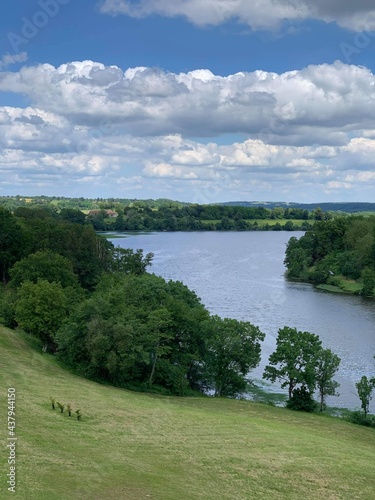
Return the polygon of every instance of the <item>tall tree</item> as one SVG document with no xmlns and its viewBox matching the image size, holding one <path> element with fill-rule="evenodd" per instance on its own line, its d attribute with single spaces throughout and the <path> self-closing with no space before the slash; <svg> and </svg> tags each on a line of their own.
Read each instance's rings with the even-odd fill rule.
<svg viewBox="0 0 375 500">
<path fill-rule="evenodd" d="M 323 411 L 325 404 L 325 399 L 327 395 L 334 396 L 338 395 L 336 390 L 340 384 L 332 379 L 339 368 L 340 358 L 329 349 L 322 349 L 318 358 L 318 361 L 316 369 L 316 388 L 318 389 L 320 397 L 320 411 Z"/>
<path fill-rule="evenodd" d="M 16 219 L 9 211 L 1 207 L 0 208 L 0 279 L 4 285 L 6 284 L 9 279 L 9 271 L 13 264 L 21 257 L 24 250 L 24 242 L 23 244 L 24 237 L 23 232 Z"/>
<path fill-rule="evenodd" d="M 215 396 L 231 396 L 236 395 L 240 392 L 245 390 L 247 381 L 246 377 L 249 371 L 254 368 L 259 364 L 260 360 L 261 346 L 259 342 L 264 340 L 265 335 L 255 326 L 250 323 L 227 318 L 223 319 L 217 316 L 213 316 L 205 323 L 204 332 L 206 339 L 206 354 L 204 360 L 204 375 L 208 388 L 214 390 Z"/>
<path fill-rule="evenodd" d="M 112 255 L 111 270 L 114 272 L 120 272 L 126 274 L 142 275 L 142 274 L 146 273 L 148 267 L 152 265 L 152 260 L 154 256 L 153 252 L 147 253 L 144 257 L 142 249 L 137 249 L 135 252 L 131 249 L 129 249 L 118 247 L 113 248 L 111 253 Z"/>
<path fill-rule="evenodd" d="M 370 403 L 372 399 L 372 393 L 375 387 L 375 378 L 369 379 L 365 376 L 362 376 L 361 380 L 355 384 L 356 385 L 358 396 L 361 402 L 361 407 L 364 412 L 365 418 L 369 410 Z"/>
<path fill-rule="evenodd" d="M 309 387 L 310 392 L 314 390 L 316 380 L 315 375 L 318 357 L 321 349 L 321 342 L 317 335 L 307 332 L 297 331 L 297 328 L 286 327 L 279 329 L 276 344 L 276 350 L 269 358 L 269 362 L 264 371 L 263 378 L 271 380 L 273 383 L 277 379 L 281 381 L 281 387 L 288 388 L 289 399 L 291 399 L 293 391 L 298 384 Z"/>
<path fill-rule="evenodd" d="M 35 284 L 29 281 L 24 282 L 19 289 L 15 308 L 16 316 L 16 320 L 20 327 L 39 338 L 43 341 L 45 351 L 50 348 L 54 349 L 55 339 L 55 335 L 68 313 L 69 307 L 68 301 L 63 289 L 59 283 L 51 283 L 40 278 Z"/>
</svg>

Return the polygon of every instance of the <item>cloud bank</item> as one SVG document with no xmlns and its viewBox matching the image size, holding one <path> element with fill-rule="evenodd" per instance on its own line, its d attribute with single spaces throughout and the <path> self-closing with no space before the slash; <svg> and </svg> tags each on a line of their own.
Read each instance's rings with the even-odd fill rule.
<svg viewBox="0 0 375 500">
<path fill-rule="evenodd" d="M 218 77 L 205 69 L 176 74 L 146 67 L 123 69 L 91 61 L 66 63 L 56 68 L 48 64 L 22 68 L 19 72 L 0 72 L 0 91 L 22 94 L 29 102 L 28 108 L 0 107 L 0 184 L 5 191 L 70 193 L 79 195 L 152 197 L 163 196 L 207 203 L 225 199 L 287 199 L 292 200 L 343 199 L 342 190 L 348 193 L 348 199 L 371 199 L 375 182 L 375 77 L 369 69 L 341 63 L 314 66 L 281 74 L 258 71 Z"/>
</svg>

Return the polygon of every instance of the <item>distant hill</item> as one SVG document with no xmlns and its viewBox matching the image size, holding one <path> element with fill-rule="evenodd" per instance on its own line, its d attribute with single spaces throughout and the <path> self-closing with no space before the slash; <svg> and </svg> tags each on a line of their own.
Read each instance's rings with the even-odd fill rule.
<svg viewBox="0 0 375 500">
<path fill-rule="evenodd" d="M 311 211 L 319 207 L 325 212 L 332 211 L 340 211 L 348 213 L 365 212 L 375 212 L 375 203 L 365 202 L 334 202 L 312 203 L 279 202 L 270 202 L 248 201 L 233 201 L 221 203 L 219 205 L 252 207 L 260 207 L 272 209 L 276 207 L 289 208 L 296 208 Z"/>
</svg>

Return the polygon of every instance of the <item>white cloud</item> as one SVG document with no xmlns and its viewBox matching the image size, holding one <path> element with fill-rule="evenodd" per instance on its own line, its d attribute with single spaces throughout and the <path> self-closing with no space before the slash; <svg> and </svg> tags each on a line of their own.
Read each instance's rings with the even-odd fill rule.
<svg viewBox="0 0 375 500">
<path fill-rule="evenodd" d="M 10 54 L 4 54 L 0 60 L 0 71 L 13 64 L 20 63 L 27 61 L 29 55 L 25 52 L 20 52 L 22 53 Z"/>
<path fill-rule="evenodd" d="M 23 93 L 30 99 L 34 107 L 64 118 L 76 127 L 90 127 L 98 132 L 106 126 L 124 133 L 139 136 L 154 136 L 172 134 L 180 134 L 185 137 L 216 137 L 222 134 L 244 134 L 259 138 L 268 143 L 339 145 L 345 144 L 349 132 L 356 134 L 375 129 L 375 77 L 368 68 L 340 63 L 311 66 L 298 71 L 292 71 L 281 74 L 259 71 L 248 73 L 243 72 L 225 77 L 214 75 L 209 70 L 200 70 L 177 74 L 151 68 L 133 68 L 123 72 L 120 68 L 89 61 L 68 63 L 56 68 L 47 64 L 24 68 L 17 72 L 0 74 L 0 91 Z"/>
<path fill-rule="evenodd" d="M 0 191 L 27 192 L 76 195 L 119 196 L 166 197 L 208 202 L 230 199 L 279 199 L 315 201 L 325 194 L 329 199 L 340 196 L 340 189 L 344 189 L 350 199 L 372 199 L 375 186 L 375 89 L 375 76 L 366 68 L 341 64 L 313 66 L 282 74 L 259 71 L 220 77 L 205 69 L 176 74 L 148 68 L 132 68 L 125 71 L 90 61 L 81 61 L 60 66 L 42 65 L 0 74 L 0 91 L 23 93 L 31 102 L 28 108 L 0 107 Z"/>
<path fill-rule="evenodd" d="M 264 29 L 273 29 L 279 26 L 283 21 L 300 21 L 309 19 L 320 20 L 326 22 L 335 22 L 342 27 L 357 31 L 370 30 L 375 30 L 375 6 L 373 0 L 317 0 L 313 2 L 309 0 L 219 0 L 158 0 L 105 0 L 101 7 L 101 12 L 113 15 L 122 14 L 133 17 L 144 17 L 155 14 L 168 17 L 183 16 L 189 21 L 199 26 L 222 24 L 232 19 L 236 19 L 240 22 L 249 25 L 253 30 Z"/>
</svg>

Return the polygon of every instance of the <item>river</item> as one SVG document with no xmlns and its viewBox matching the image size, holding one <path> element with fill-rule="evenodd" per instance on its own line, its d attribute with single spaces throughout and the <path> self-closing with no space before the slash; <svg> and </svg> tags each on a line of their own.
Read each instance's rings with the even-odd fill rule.
<svg viewBox="0 0 375 500">
<path fill-rule="evenodd" d="M 355 383 L 362 375 L 375 376 L 375 302 L 355 296 L 332 294 L 316 290 L 312 285 L 290 282 L 284 278 L 285 267 L 283 263 L 286 244 L 291 236 L 301 237 L 303 233 L 276 232 L 163 232 L 162 233 L 130 234 L 111 240 L 116 245 L 134 250 L 140 248 L 155 255 L 150 271 L 166 279 L 179 280 L 196 292 L 211 313 L 226 317 L 249 321 L 258 326 L 266 335 L 262 348 L 262 358 L 259 367 L 250 373 L 252 378 L 260 380 L 269 356 L 275 349 L 278 328 L 289 326 L 319 335 L 324 347 L 332 349 L 341 359 L 340 368 L 335 378 L 341 385 L 339 389 L 340 396 L 327 398 L 328 405 L 353 409 L 361 407 L 356 392 Z M 269 390 L 279 390 L 279 385 L 274 385 Z M 373 400 L 370 411 L 375 412 L 375 404 Z"/>
</svg>

